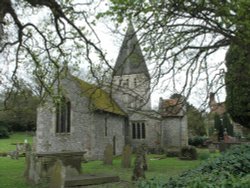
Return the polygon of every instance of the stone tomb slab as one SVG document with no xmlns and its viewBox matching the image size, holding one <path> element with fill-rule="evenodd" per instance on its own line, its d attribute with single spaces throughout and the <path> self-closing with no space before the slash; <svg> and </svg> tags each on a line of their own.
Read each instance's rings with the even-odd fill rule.
<svg viewBox="0 0 250 188">
<path fill-rule="evenodd" d="M 121 179 L 117 176 L 115 176 L 100 174 L 96 175 L 88 174 L 81 174 L 81 175 L 70 177 L 66 177 L 65 182 L 65 187 L 68 188 L 80 186 L 96 185 L 101 184 L 108 183 L 119 182 L 120 180 Z"/>
</svg>

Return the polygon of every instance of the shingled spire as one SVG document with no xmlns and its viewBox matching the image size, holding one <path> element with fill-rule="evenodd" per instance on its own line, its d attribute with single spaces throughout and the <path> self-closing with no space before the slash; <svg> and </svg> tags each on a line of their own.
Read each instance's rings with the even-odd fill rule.
<svg viewBox="0 0 250 188">
<path fill-rule="evenodd" d="M 114 69 L 114 76 L 118 76 L 136 74 L 144 74 L 149 78 L 150 78 L 148 70 L 141 50 L 139 44 L 134 28 L 131 22 L 130 22 L 121 47 L 120 50 Z"/>
</svg>

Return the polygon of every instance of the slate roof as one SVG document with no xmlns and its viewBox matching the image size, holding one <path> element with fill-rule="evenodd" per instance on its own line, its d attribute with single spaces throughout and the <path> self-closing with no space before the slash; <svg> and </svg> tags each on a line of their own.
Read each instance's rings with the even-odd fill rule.
<svg viewBox="0 0 250 188">
<path fill-rule="evenodd" d="M 139 45 L 139 43 L 133 26 L 131 22 L 128 27 L 127 31 L 118 55 L 114 69 L 114 76 L 128 75 L 133 74 L 139 74 L 144 73 L 149 79 L 150 77 L 146 63 Z"/>
<path fill-rule="evenodd" d="M 111 97 L 107 92 L 100 88 L 95 85 L 91 84 L 88 83 L 76 77 L 72 76 L 73 80 L 78 84 L 82 92 L 82 96 L 83 95 L 89 98 L 90 98 L 95 110 L 99 110 L 124 116 L 126 116 L 126 114 L 119 106 Z"/>
</svg>

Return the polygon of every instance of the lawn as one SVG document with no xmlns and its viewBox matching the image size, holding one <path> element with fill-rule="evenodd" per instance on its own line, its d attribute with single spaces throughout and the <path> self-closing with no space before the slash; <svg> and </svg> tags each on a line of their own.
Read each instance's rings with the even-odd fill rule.
<svg viewBox="0 0 250 188">
<path fill-rule="evenodd" d="M 158 179 L 165 181 L 169 178 L 177 175 L 186 170 L 195 168 L 202 162 L 201 160 L 189 161 L 184 161 L 177 158 L 165 158 L 164 155 L 147 155 L 148 167 L 148 171 L 146 171 L 146 178 L 149 179 L 155 177 Z M 23 175 L 24 170 L 25 166 L 25 159 L 21 158 L 18 160 L 13 160 L 8 157 L 0 157 L 0 188 L 11 188 L 9 187 L 17 188 L 31 188 L 31 186 L 26 185 Z M 119 176 L 123 183 L 110 184 L 99 186 L 97 187 L 128 187 L 132 186 L 131 179 L 133 168 L 129 168 L 127 169 L 121 168 L 121 161 L 120 157 L 116 157 L 113 162 L 112 166 L 103 165 L 101 161 L 91 161 L 82 164 L 82 172 L 88 174 L 113 174 Z M 0 151 L 7 151 L 14 150 L 15 146 L 10 143 L 23 142 L 26 138 L 30 144 L 32 141 L 32 137 L 24 133 L 19 133 L 11 135 L 10 139 L 0 139 Z M 198 151 L 203 153 L 208 151 L 202 150 Z"/>
<path fill-rule="evenodd" d="M 151 178 L 156 177 L 160 179 L 167 179 L 170 177 L 175 176 L 181 173 L 182 171 L 194 168 L 198 166 L 201 162 L 200 160 L 190 161 L 184 161 L 180 160 L 177 158 L 172 158 L 158 159 L 165 156 L 153 155 L 148 155 L 147 157 L 148 167 L 148 171 L 146 171 L 146 176 L 147 178 Z M 121 179 L 125 181 L 130 181 L 132 176 L 133 168 L 131 168 L 125 169 L 121 167 L 121 161 L 120 157 L 116 157 L 111 166 L 107 165 L 103 165 L 103 161 L 93 161 L 86 163 L 82 164 L 82 169 L 83 173 L 101 173 L 112 174 L 120 176 Z"/>
<path fill-rule="evenodd" d="M 0 139 L 0 152 L 5 152 L 12 151 L 16 149 L 16 146 L 12 144 L 15 143 L 23 143 L 26 138 L 28 142 L 28 143 L 32 143 L 32 136 L 29 134 L 22 132 L 18 132 L 20 133 L 15 133 L 10 135 L 10 138 L 2 139 Z"/>
<path fill-rule="evenodd" d="M 23 179 L 23 174 L 25 166 L 25 160 L 23 157 L 18 160 L 14 160 L 9 158 L 10 157 L 0 157 L 0 187 L 3 188 L 30 188 L 25 182 L 24 177 Z M 22 133 L 13 133 L 15 134 L 11 134 L 9 139 L 0 139 L 0 152 L 7 152 L 12 151 L 16 149 L 16 146 L 11 143 L 23 143 L 26 138 L 28 142 L 28 143 L 32 143 L 32 137 L 30 134 Z"/>
</svg>

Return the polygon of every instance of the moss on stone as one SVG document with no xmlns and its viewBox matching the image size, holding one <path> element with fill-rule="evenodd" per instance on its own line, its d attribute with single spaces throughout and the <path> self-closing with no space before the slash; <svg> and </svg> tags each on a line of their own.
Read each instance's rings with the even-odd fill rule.
<svg viewBox="0 0 250 188">
<path fill-rule="evenodd" d="M 111 97 L 109 94 L 102 89 L 94 85 L 88 83 L 76 77 L 73 77 L 73 79 L 77 82 L 80 87 L 82 91 L 82 94 L 90 99 L 95 109 L 104 111 L 117 114 L 120 115 L 126 115 L 123 111 L 118 105 Z"/>
</svg>

